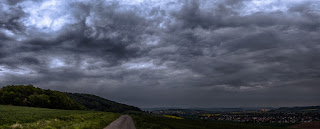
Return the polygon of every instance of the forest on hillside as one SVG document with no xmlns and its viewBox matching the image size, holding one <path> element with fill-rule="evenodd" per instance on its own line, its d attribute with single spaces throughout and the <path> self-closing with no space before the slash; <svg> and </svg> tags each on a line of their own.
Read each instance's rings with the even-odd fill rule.
<svg viewBox="0 0 320 129">
<path fill-rule="evenodd" d="M 0 104 L 16 105 L 21 106 L 39 107 L 48 108 L 59 109 L 80 110 L 85 110 L 86 108 L 82 105 L 69 99 L 66 94 L 58 91 L 46 90 L 34 87 L 33 85 L 26 85 L 28 86 L 20 85 L 12 85 L 10 86 L 6 86 L 1 88 L 0 93 Z"/>
<path fill-rule="evenodd" d="M 47 88 L 47 90 L 35 87 L 32 85 L 12 85 L 8 86 L 5 86 L 0 89 L 0 104 L 11 105 L 24 106 L 37 107 L 57 109 L 80 110 L 92 110 L 112 112 L 117 112 L 138 111 L 142 111 L 136 107 L 118 103 L 113 101 L 108 100 L 94 95 L 87 94 L 69 93 L 57 91 L 53 91 Z"/>
<path fill-rule="evenodd" d="M 101 97 L 89 94 L 71 93 L 67 93 L 67 96 L 72 100 L 83 105 L 89 110 L 95 110 L 109 112 L 119 112 L 136 111 L 140 111 L 142 110 L 136 107 L 124 104 L 119 103 L 109 100 L 105 99 Z"/>
</svg>

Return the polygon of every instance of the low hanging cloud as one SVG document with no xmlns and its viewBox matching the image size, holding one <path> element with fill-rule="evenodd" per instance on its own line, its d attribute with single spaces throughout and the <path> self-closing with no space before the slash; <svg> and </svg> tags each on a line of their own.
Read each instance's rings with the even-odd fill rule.
<svg viewBox="0 0 320 129">
<path fill-rule="evenodd" d="M 272 0 L 268 1 L 250 0 L 200 0 L 155 0 L 151 1 L 143 0 L 130 1 L 126 0 L 110 0 L 106 1 L 92 0 L 73 0 L 69 1 L 57 0 L 7 0 L 0 2 L 0 82 L 1 86 L 15 84 L 33 84 L 38 87 L 64 91 L 90 93 L 140 107 L 155 107 L 159 106 L 174 107 L 203 107 L 278 106 L 319 105 L 320 96 L 316 91 L 320 90 L 319 86 L 320 68 L 320 29 L 320 2 L 315 0 L 298 1 Z"/>
</svg>

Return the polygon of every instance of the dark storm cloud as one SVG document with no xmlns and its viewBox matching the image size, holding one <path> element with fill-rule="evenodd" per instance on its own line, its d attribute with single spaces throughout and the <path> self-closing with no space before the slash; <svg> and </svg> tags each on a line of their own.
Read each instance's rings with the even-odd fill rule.
<svg viewBox="0 0 320 129">
<path fill-rule="evenodd" d="M 0 23 L 0 27 L 3 28 L 16 32 L 23 30 L 23 24 L 22 26 L 19 20 L 25 15 L 25 14 L 20 7 L 15 7 L 4 4 L 1 4 L 0 7 L 1 11 L 0 16 L 1 18 Z"/>
<path fill-rule="evenodd" d="M 291 2 L 281 1 L 265 2 L 243 0 L 211 1 L 197 1 L 193 0 L 179 1 L 172 0 L 155 2 L 144 1 L 140 3 L 136 1 L 72 1 L 68 2 L 48 0 L 38 1 L 17 1 L 1 1 L 0 38 L 0 67 L 1 85 L 16 84 L 34 84 L 40 87 L 66 91 L 91 93 L 126 103 L 144 107 L 161 106 L 207 107 L 214 106 L 262 106 L 311 105 L 318 104 L 319 95 L 313 91 L 319 90 L 317 79 L 320 77 L 319 35 L 320 17 L 316 2 L 312 1 L 304 2 Z M 292 95 L 297 95 L 291 99 L 286 98 Z"/>
<path fill-rule="evenodd" d="M 317 58 L 319 57 L 302 55 L 296 54 L 304 47 L 308 47 L 301 39 L 308 40 L 308 43 L 317 46 L 316 42 L 320 39 L 315 35 L 306 34 L 308 30 L 317 34 L 319 25 L 317 20 L 313 21 L 307 19 L 319 19 L 314 17 L 320 15 L 316 14 L 307 17 L 303 12 L 297 12 L 303 15 L 299 18 L 295 18 L 292 22 L 292 12 L 276 12 L 266 13 L 260 12 L 245 16 L 239 14 L 233 13 L 234 8 L 222 9 L 221 8 L 229 5 L 219 5 L 214 13 L 208 12 L 201 12 L 199 5 L 194 0 L 192 4 L 188 3 L 182 8 L 181 13 L 177 13 L 176 18 L 178 22 L 170 28 L 173 35 L 178 36 L 174 39 L 179 41 L 172 41 L 172 44 L 180 45 L 176 53 L 180 53 L 181 60 L 187 60 L 181 64 L 198 73 L 211 78 L 205 82 L 212 81 L 212 85 L 223 84 L 227 84 L 233 86 L 246 86 L 252 83 L 254 85 L 272 82 L 276 78 L 280 80 L 290 78 L 285 76 L 294 76 L 289 73 L 294 71 L 294 69 L 301 71 L 294 73 L 295 77 L 291 77 L 291 79 L 305 77 L 301 72 L 313 67 L 302 65 L 298 68 L 291 68 L 290 66 L 299 62 L 307 63 L 308 58 Z M 279 61 L 266 61 L 265 58 L 277 58 L 277 56 L 286 56 L 290 57 L 294 56 L 292 62 L 290 58 L 284 59 L 286 61 L 290 61 L 291 63 Z M 286 69 L 278 69 L 281 65 L 285 66 L 288 72 L 282 72 Z M 313 51 L 305 50 L 304 54 L 314 54 Z M 291 53 L 280 53 L 283 51 L 291 51 Z M 304 61 L 296 61 L 300 58 L 304 58 Z M 281 55 L 271 55 L 271 53 L 277 53 Z M 267 69 L 275 69 L 279 71 L 271 71 Z M 313 25 L 311 31 L 309 25 Z M 259 60 L 264 60 L 264 62 L 259 62 Z M 207 32 L 210 34 L 202 35 Z M 293 41 L 296 39 L 301 41 Z M 204 54 L 206 52 L 209 54 Z"/>
</svg>

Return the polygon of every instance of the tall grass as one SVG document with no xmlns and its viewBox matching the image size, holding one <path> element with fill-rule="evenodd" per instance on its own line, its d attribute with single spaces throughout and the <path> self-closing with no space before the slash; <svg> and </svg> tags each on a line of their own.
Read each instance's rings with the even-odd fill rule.
<svg viewBox="0 0 320 129">
<path fill-rule="evenodd" d="M 75 110 L 64 110 L 52 109 L 40 108 L 28 107 L 16 106 L 0 105 L 0 128 L 22 128 L 26 129 L 53 128 L 63 128 L 67 129 L 71 128 L 78 128 L 76 129 L 86 128 L 99 129 L 104 127 L 120 116 L 120 114 L 104 112 L 87 111 Z"/>
</svg>

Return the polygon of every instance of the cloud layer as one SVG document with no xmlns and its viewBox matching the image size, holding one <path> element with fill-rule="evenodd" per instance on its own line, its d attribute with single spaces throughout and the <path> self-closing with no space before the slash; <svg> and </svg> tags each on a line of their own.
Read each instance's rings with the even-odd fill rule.
<svg viewBox="0 0 320 129">
<path fill-rule="evenodd" d="M 159 106 L 176 107 L 228 107 L 251 106 L 284 106 L 319 105 L 320 95 L 316 92 L 320 90 L 319 84 L 320 70 L 320 2 L 315 0 L 302 1 L 270 0 L 265 1 L 255 0 L 219 0 L 215 1 L 209 0 L 196 1 L 192 0 L 143 0 L 129 1 L 71 0 L 67 2 L 62 0 L 8 0 L 0 2 L 0 82 L 2 86 L 12 84 L 33 84 L 39 87 L 65 91 L 90 93 L 140 107 L 155 107 Z"/>
</svg>

